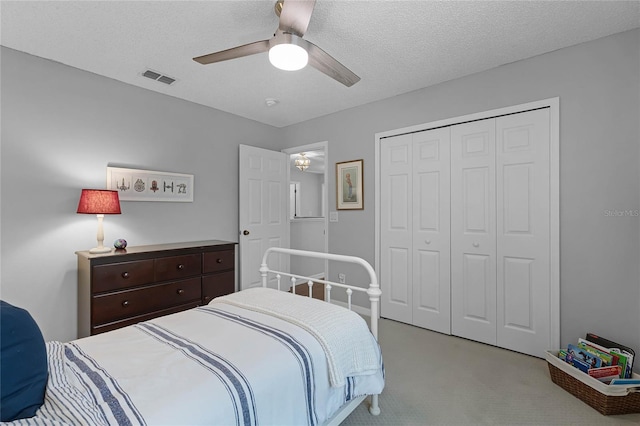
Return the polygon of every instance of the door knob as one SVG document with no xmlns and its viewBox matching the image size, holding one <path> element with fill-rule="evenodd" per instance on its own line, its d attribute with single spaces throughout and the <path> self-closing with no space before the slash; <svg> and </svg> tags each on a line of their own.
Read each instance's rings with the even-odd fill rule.
<svg viewBox="0 0 640 426">
<path fill-rule="evenodd" d="M 243 235 L 248 235 L 251 233 L 247 230 L 244 230 L 243 233 Z"/>
</svg>

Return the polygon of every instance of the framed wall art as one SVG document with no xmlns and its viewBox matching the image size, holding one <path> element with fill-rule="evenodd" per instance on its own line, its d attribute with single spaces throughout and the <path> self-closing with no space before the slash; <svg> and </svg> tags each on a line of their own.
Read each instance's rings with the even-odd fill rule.
<svg viewBox="0 0 640 426">
<path fill-rule="evenodd" d="M 118 190 L 120 201 L 151 201 L 174 202 L 193 202 L 194 196 L 194 176 L 190 174 L 184 174 L 156 171 L 125 168 L 107 167 L 107 189 Z"/>
<path fill-rule="evenodd" d="M 337 210 L 361 210 L 364 208 L 363 197 L 363 160 L 355 160 L 351 161 L 336 163 L 336 182 Z"/>
</svg>

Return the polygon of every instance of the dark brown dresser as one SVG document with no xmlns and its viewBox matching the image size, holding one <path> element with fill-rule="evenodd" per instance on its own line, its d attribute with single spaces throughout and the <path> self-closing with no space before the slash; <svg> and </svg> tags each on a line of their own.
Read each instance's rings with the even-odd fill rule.
<svg viewBox="0 0 640 426">
<path fill-rule="evenodd" d="M 235 292 L 235 253 L 236 243 L 224 241 L 204 241 L 130 247 L 104 254 L 92 254 L 87 251 L 76 251 L 78 266 L 78 338 L 97 334 L 161 316 L 181 311 L 209 303 L 213 298 Z"/>
</svg>

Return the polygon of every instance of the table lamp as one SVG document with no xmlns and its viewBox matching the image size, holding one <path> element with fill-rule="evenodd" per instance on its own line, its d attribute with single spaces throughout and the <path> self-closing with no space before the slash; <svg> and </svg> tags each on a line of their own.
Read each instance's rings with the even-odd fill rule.
<svg viewBox="0 0 640 426">
<path fill-rule="evenodd" d="M 90 253 L 106 253 L 112 250 L 108 247 L 104 247 L 103 243 L 104 239 L 103 224 L 103 219 L 105 214 L 121 214 L 118 192 L 113 190 L 82 189 L 77 211 L 78 214 L 96 214 L 98 221 L 98 227 L 97 238 L 98 246 L 89 250 Z"/>
</svg>

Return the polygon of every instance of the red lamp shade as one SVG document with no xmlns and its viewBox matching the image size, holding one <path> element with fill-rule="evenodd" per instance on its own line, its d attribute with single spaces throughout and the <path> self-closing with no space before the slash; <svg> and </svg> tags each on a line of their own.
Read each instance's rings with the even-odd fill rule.
<svg viewBox="0 0 640 426">
<path fill-rule="evenodd" d="M 81 195 L 76 213 L 89 214 L 121 214 L 120 204 L 119 200 L 118 191 L 110 190 L 82 189 Z"/>
</svg>

